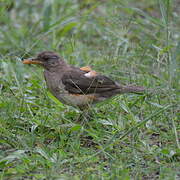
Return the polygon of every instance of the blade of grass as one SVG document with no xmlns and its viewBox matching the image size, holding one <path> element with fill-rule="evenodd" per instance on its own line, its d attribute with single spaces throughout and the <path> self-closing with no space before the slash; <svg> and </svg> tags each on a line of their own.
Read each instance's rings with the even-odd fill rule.
<svg viewBox="0 0 180 180">
<path fill-rule="evenodd" d="M 85 162 L 96 156 L 102 152 L 111 145 L 114 140 L 118 138 L 118 140 L 116 140 L 113 144 L 113 145 L 117 143 L 118 141 L 118 143 L 122 140 L 128 135 L 132 132 L 146 123 L 153 118 L 159 115 L 159 114 L 172 107 L 176 105 L 169 105 L 165 106 L 165 107 L 161 109 L 156 111 L 146 118 L 141 122 L 139 123 L 135 126 L 131 128 L 122 135 L 121 136 L 120 132 L 115 133 L 113 137 L 108 141 L 104 147 L 102 147 L 102 149 L 97 152 L 90 157 L 84 160 L 83 162 Z"/>
</svg>

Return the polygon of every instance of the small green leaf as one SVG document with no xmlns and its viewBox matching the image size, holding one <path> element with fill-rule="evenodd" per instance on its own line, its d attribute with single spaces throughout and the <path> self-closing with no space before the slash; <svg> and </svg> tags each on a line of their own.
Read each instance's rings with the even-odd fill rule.
<svg viewBox="0 0 180 180">
<path fill-rule="evenodd" d="M 76 125 L 72 127 L 71 130 L 72 131 L 77 131 L 81 129 L 83 127 L 80 125 Z"/>
</svg>

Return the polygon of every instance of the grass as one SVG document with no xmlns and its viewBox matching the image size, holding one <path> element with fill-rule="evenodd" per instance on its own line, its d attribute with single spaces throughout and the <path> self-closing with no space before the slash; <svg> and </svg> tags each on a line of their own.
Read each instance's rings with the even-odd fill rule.
<svg viewBox="0 0 180 180">
<path fill-rule="evenodd" d="M 179 71 L 178 67 L 180 58 L 180 36 L 179 31 L 180 27 L 178 1 L 162 0 L 142 1 L 120 1 L 92 0 L 78 1 L 62 0 L 44 1 L 40 0 L 31 2 L 4 0 L 0 0 L 0 7 L 0 139 L 0 179 L 108 179 L 180 179 L 180 168 L 179 119 Z M 154 90 L 153 92 L 142 95 L 134 95 L 130 94 L 119 96 L 97 105 L 92 108 L 92 119 L 87 122 L 77 123 L 76 121 L 81 112 L 75 108 L 64 105 L 55 99 L 47 90 L 41 69 L 35 66 L 26 66 L 21 63 L 21 59 L 33 56 L 43 50 L 55 50 L 71 64 L 78 66 L 90 65 L 96 70 L 124 84 L 137 84 Z"/>
</svg>

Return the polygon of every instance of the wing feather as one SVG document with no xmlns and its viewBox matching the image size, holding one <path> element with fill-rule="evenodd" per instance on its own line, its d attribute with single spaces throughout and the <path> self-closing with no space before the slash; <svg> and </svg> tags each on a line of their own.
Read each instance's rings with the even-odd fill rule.
<svg viewBox="0 0 180 180">
<path fill-rule="evenodd" d="M 119 87 L 119 85 L 115 82 L 109 78 L 103 75 L 98 74 L 95 76 L 86 76 L 86 72 L 79 69 L 78 70 L 76 69 L 77 70 L 72 70 L 65 73 L 62 78 L 62 81 L 65 86 L 65 88 L 68 92 L 73 93 L 83 94 L 98 93 L 103 93 L 103 92 L 112 90 L 120 88 Z"/>
</svg>

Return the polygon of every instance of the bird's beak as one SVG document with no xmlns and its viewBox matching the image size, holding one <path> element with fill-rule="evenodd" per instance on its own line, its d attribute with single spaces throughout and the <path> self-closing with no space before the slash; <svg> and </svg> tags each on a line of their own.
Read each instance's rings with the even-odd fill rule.
<svg viewBox="0 0 180 180">
<path fill-rule="evenodd" d="M 42 62 L 40 60 L 36 59 L 24 59 L 23 62 L 23 64 L 38 64 L 42 65 Z"/>
</svg>

